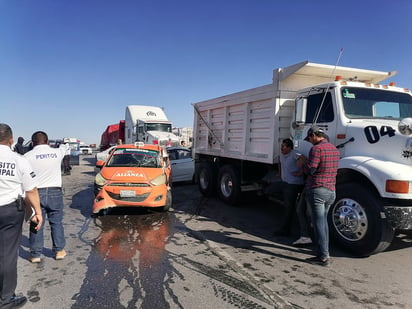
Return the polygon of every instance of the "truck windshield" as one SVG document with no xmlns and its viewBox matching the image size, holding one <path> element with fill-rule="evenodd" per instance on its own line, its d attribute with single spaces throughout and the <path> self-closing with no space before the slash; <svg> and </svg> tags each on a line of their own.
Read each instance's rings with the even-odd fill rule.
<svg viewBox="0 0 412 309">
<path fill-rule="evenodd" d="M 371 89 L 346 87 L 341 89 L 343 105 L 346 117 L 353 119 L 360 118 L 373 118 L 400 119 L 412 116 L 412 97 L 407 93 L 401 93 L 397 92 L 371 88 Z"/>
<path fill-rule="evenodd" d="M 172 125 L 167 123 L 147 123 L 146 125 L 145 123 L 146 129 L 146 131 L 153 131 L 170 132 L 168 133 L 172 132 Z"/>
</svg>

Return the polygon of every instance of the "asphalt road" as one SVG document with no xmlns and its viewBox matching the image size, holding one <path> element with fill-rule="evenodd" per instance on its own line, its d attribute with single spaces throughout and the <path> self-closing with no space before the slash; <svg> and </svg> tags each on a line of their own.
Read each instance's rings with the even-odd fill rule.
<svg viewBox="0 0 412 309">
<path fill-rule="evenodd" d="M 80 165 L 74 167 L 71 176 L 64 176 L 65 200 L 65 215 L 64 219 L 68 256 L 62 261 L 55 261 L 50 250 L 51 244 L 48 225 L 46 223 L 44 256 L 41 263 L 36 265 L 28 263 L 28 227 L 25 226 L 20 250 L 18 287 L 17 292 L 28 296 L 29 301 L 23 308 L 229 308 L 412 308 L 412 235 L 398 235 L 390 248 L 385 252 L 362 259 L 353 257 L 331 245 L 332 262 L 328 268 L 305 263 L 305 258 L 311 256 L 311 248 L 295 248 L 289 244 L 296 238 L 273 238 L 272 234 L 282 215 L 282 208 L 270 202 L 249 197 L 238 207 L 227 206 L 215 199 L 204 199 L 193 184 L 176 184 L 173 189 L 173 208 L 167 213 L 136 211 L 132 213 L 120 213 L 91 219 L 91 209 L 93 194 L 94 160 L 92 156 L 81 156 Z"/>
</svg>

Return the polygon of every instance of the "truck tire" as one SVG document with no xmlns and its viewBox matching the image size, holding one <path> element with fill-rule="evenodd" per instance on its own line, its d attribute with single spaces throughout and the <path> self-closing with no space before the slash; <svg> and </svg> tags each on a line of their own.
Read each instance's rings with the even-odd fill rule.
<svg viewBox="0 0 412 309">
<path fill-rule="evenodd" d="M 366 256 L 383 251 L 391 244 L 394 236 L 394 230 L 389 224 L 384 216 L 380 216 L 383 211 L 382 206 L 377 195 L 358 183 L 345 183 L 337 187 L 337 197 L 328 214 L 329 229 L 332 237 L 338 245 L 358 256 Z"/>
<path fill-rule="evenodd" d="M 211 164 L 206 162 L 201 162 L 203 163 L 199 163 L 197 173 L 196 172 L 197 177 L 197 181 L 199 190 L 202 194 L 203 195 L 207 197 L 214 196 L 216 193 L 216 179 L 215 174 L 213 168 Z"/>
<path fill-rule="evenodd" d="M 240 182 L 239 177 L 234 168 L 230 165 L 225 165 L 219 170 L 218 181 L 218 193 L 221 200 L 228 204 L 232 205 L 236 204 L 239 200 L 241 195 Z"/>
</svg>

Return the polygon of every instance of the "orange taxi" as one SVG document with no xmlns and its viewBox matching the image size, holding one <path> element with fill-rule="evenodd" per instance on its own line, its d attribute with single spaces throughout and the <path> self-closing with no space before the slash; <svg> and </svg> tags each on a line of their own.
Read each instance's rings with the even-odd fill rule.
<svg viewBox="0 0 412 309">
<path fill-rule="evenodd" d="M 164 211 L 168 210 L 172 204 L 172 200 L 170 176 L 171 170 L 167 152 L 163 146 L 157 145 L 150 145 L 139 142 L 133 144 L 117 145 L 106 161 L 97 161 L 95 166 L 101 169 L 95 177 L 94 187 L 95 197 L 92 210 L 94 214 L 105 213 L 111 208 L 116 207 L 154 207 Z"/>
</svg>

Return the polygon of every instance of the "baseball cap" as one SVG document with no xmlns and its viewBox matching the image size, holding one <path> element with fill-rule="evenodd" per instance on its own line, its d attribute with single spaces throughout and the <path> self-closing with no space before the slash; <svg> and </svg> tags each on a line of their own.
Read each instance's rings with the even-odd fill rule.
<svg viewBox="0 0 412 309">
<path fill-rule="evenodd" d="M 307 135 L 304 139 L 305 141 L 309 141 L 309 137 L 313 134 L 324 136 L 325 136 L 325 133 L 323 129 L 316 126 L 313 126 L 308 130 Z"/>
</svg>

